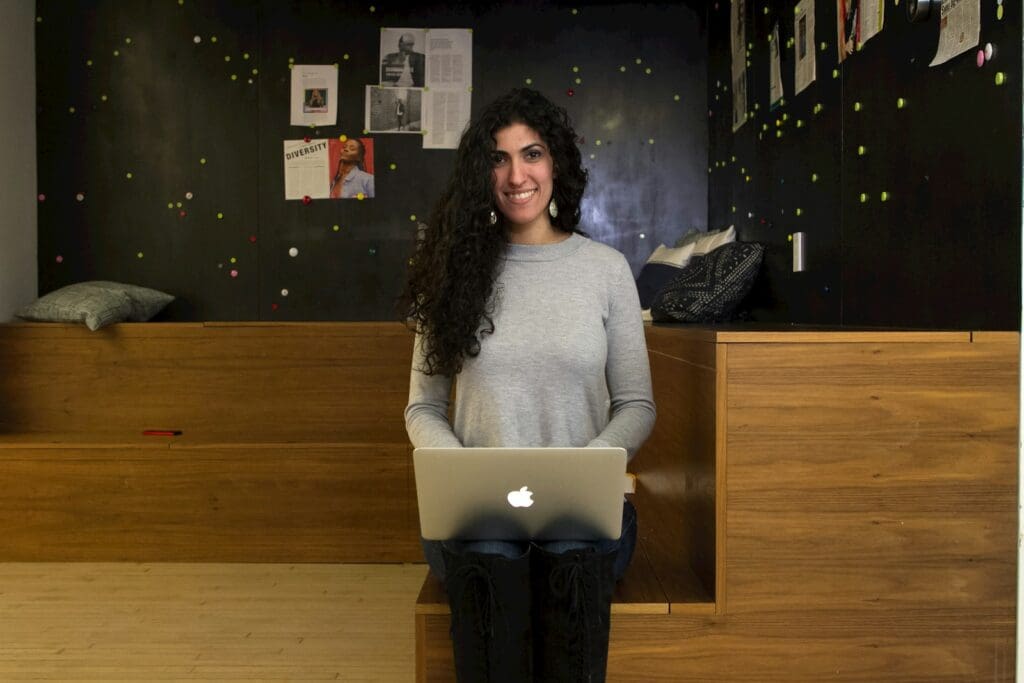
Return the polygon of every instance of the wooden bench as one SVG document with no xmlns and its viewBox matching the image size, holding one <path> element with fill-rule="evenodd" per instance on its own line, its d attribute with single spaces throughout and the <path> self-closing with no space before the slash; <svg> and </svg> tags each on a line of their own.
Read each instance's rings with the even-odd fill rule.
<svg viewBox="0 0 1024 683">
<path fill-rule="evenodd" d="M 646 332 L 659 417 L 652 436 L 630 466 L 637 474 L 638 553 L 613 602 L 608 681 L 710 681 L 1013 681 L 1015 666 L 1019 333 L 1011 332 L 866 331 L 785 326 L 703 328 L 652 324 Z M 445 595 L 436 581 L 428 577 L 416 603 L 417 681 L 454 681 Z"/>
<path fill-rule="evenodd" d="M 410 453 L 402 415 L 407 398 L 412 335 L 398 323 L 139 323 L 115 325 L 93 333 L 78 325 L 27 323 L 0 325 L 0 500 L 0 561 L 76 561 L 421 562 Z M 181 429 L 181 437 L 145 437 L 145 429 Z"/>
</svg>

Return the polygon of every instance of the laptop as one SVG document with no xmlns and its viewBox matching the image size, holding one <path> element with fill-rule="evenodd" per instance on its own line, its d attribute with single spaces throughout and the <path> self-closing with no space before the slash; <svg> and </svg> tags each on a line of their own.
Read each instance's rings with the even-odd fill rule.
<svg viewBox="0 0 1024 683">
<path fill-rule="evenodd" d="M 429 540 L 613 540 L 620 538 L 627 451 L 622 448 L 416 448 L 413 453 L 416 487 L 422 536 Z"/>
</svg>

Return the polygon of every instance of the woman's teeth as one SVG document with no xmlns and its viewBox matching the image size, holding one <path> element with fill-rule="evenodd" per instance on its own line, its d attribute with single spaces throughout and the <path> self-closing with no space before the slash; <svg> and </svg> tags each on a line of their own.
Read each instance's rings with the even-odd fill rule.
<svg viewBox="0 0 1024 683">
<path fill-rule="evenodd" d="M 511 194 L 507 195 L 512 199 L 517 200 L 525 199 L 533 195 L 537 190 L 531 190 L 523 192 Z"/>
</svg>

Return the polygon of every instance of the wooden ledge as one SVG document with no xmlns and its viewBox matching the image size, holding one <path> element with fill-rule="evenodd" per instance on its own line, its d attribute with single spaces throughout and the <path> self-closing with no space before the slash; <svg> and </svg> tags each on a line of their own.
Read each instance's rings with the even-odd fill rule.
<svg viewBox="0 0 1024 683">
<path fill-rule="evenodd" d="M 669 603 L 646 557 L 639 546 L 623 579 L 617 584 L 611 608 L 611 614 L 650 615 L 666 615 L 670 614 Z M 417 599 L 415 609 L 415 615 L 446 615 L 450 614 L 447 598 L 442 583 L 432 574 L 428 573 Z M 713 612 L 715 606 L 707 605 L 707 613 Z"/>
</svg>

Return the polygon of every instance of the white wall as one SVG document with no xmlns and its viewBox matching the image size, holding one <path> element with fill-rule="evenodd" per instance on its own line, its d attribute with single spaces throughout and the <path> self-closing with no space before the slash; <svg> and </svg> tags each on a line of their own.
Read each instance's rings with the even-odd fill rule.
<svg viewBox="0 0 1024 683">
<path fill-rule="evenodd" d="M 35 56 L 35 0 L 0 0 L 0 121 L 0 322 L 11 321 L 14 312 L 37 297 L 37 214 Z"/>
</svg>

